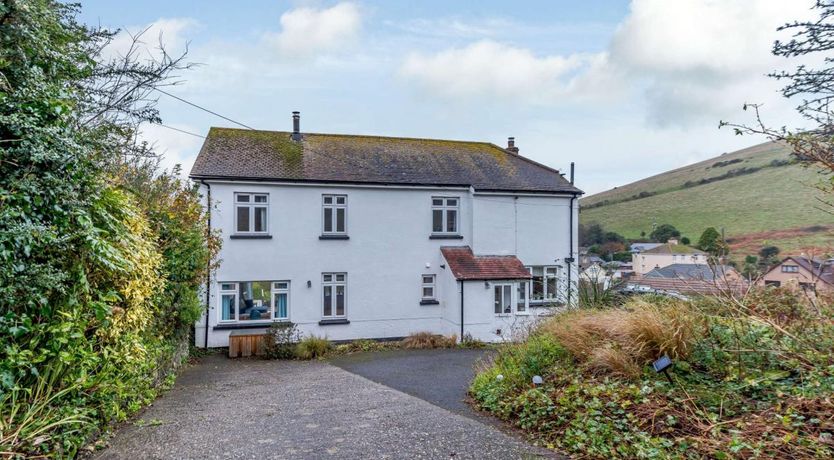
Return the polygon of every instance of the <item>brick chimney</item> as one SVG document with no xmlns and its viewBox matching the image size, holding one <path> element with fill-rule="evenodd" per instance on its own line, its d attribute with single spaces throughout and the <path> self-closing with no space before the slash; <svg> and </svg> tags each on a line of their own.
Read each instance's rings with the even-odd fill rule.
<svg viewBox="0 0 834 460">
<path fill-rule="evenodd" d="M 293 141 L 301 141 L 302 137 L 300 130 L 300 111 L 292 111 L 293 128 L 293 132 L 291 137 Z"/>
<path fill-rule="evenodd" d="M 519 154 L 519 148 L 515 146 L 515 138 L 513 137 L 508 137 L 508 144 L 506 150 L 511 152 L 515 154 Z"/>
</svg>

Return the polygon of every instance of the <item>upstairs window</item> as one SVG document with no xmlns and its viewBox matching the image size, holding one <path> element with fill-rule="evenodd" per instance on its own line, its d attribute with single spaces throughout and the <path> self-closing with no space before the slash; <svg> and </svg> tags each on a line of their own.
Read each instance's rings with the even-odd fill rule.
<svg viewBox="0 0 834 460">
<path fill-rule="evenodd" d="M 455 197 L 432 197 L 432 233 L 437 234 L 457 234 L 459 230 L 459 199 Z"/>
<path fill-rule="evenodd" d="M 235 232 L 241 234 L 266 234 L 268 222 L 268 194 L 244 193 L 235 193 Z"/>
<path fill-rule="evenodd" d="M 783 265 L 780 270 L 784 273 L 798 273 L 799 271 L 799 267 L 795 265 Z"/>
<path fill-rule="evenodd" d="M 322 195 L 323 219 L 323 234 L 346 234 L 347 204 L 347 195 Z"/>
</svg>

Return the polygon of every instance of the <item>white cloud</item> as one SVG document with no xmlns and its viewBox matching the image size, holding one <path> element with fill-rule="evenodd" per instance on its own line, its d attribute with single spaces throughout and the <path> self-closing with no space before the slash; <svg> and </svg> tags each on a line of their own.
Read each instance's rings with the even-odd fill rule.
<svg viewBox="0 0 834 460">
<path fill-rule="evenodd" d="M 550 102 L 565 95 L 573 85 L 581 84 L 575 78 L 578 71 L 597 62 L 605 57 L 600 55 L 538 56 L 528 49 L 515 47 L 489 40 L 480 40 L 465 47 L 447 49 L 431 55 L 416 53 L 408 55 L 400 68 L 400 75 L 406 79 L 415 81 L 432 93 L 451 98 L 496 97 L 517 98 L 524 102 Z"/>
<path fill-rule="evenodd" d="M 137 56 L 144 59 L 158 56 L 160 44 L 164 46 L 170 54 L 176 55 L 184 50 L 188 40 L 186 34 L 193 31 L 199 27 L 199 22 L 191 18 L 160 18 L 152 23 L 140 26 L 128 26 L 120 30 L 119 32 L 102 52 L 102 58 L 109 59 L 124 57 L 129 51 L 135 37 L 140 36 L 135 47 L 138 51 Z"/>
<path fill-rule="evenodd" d="M 808 18 L 812 14 L 809 0 L 786 2 L 782 0 L 680 0 L 673 2 L 662 0 L 633 0 L 629 14 L 619 27 L 610 44 L 611 64 L 630 75 L 636 87 L 643 86 L 648 120 L 660 126 L 685 125 L 696 120 L 716 119 L 732 109 L 738 111 L 744 101 L 781 103 L 777 91 L 779 84 L 765 75 L 785 63 L 770 53 L 774 39 L 785 37 L 776 32 L 777 27 L 790 20 Z"/>
<path fill-rule="evenodd" d="M 361 28 L 362 20 L 360 10 L 356 4 L 344 1 L 329 8 L 319 9 L 308 7 L 299 7 L 286 12 L 280 17 L 281 32 L 267 34 L 266 39 L 277 47 L 285 56 L 300 57 L 305 57 L 319 53 L 341 49 L 355 41 Z"/>
</svg>

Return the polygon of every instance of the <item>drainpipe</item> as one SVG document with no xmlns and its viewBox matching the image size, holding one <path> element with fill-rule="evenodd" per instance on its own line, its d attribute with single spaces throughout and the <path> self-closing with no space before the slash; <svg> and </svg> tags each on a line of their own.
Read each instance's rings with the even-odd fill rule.
<svg viewBox="0 0 834 460">
<path fill-rule="evenodd" d="M 464 280 L 461 280 L 460 283 L 461 288 L 460 295 L 460 334 L 460 341 L 462 342 L 464 338 Z"/>
<path fill-rule="evenodd" d="M 205 325 L 204 344 L 204 348 L 208 349 L 209 318 L 210 300 L 211 276 L 210 268 L 211 264 L 211 259 L 207 263 L 205 302 Z M 207 240 L 211 237 L 211 191 L 210 184 L 201 179 L 201 184 L 205 186 L 207 190 L 207 230 L 206 234 Z"/>
<path fill-rule="evenodd" d="M 567 304 L 570 308 L 572 297 L 572 266 L 575 260 L 573 251 L 574 239 L 573 231 L 574 223 L 574 203 L 578 196 L 577 192 L 573 194 L 570 200 L 569 213 L 569 255 L 565 260 L 567 267 Z M 571 161 L 570 176 L 570 182 L 572 186 L 574 183 L 575 163 Z"/>
</svg>

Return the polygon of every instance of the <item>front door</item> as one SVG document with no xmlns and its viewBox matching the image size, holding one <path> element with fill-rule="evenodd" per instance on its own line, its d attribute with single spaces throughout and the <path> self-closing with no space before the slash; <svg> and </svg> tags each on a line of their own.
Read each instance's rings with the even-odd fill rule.
<svg viewBox="0 0 834 460">
<path fill-rule="evenodd" d="M 494 302 L 495 314 L 512 314 L 512 296 L 513 284 L 496 284 L 493 286 L 494 292 Z"/>
</svg>

